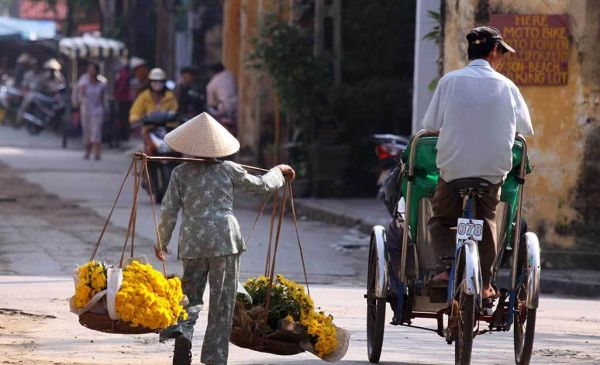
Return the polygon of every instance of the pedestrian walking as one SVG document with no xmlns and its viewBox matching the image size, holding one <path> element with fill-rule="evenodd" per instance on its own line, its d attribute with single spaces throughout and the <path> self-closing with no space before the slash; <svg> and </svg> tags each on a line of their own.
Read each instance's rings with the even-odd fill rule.
<svg viewBox="0 0 600 365">
<path fill-rule="evenodd" d="M 131 87 L 132 71 L 128 60 L 125 60 L 116 75 L 114 84 L 113 97 L 116 104 L 117 133 L 116 143 L 118 148 L 120 141 L 128 141 L 130 128 L 129 125 L 129 114 L 135 95 L 133 88 Z"/>
<path fill-rule="evenodd" d="M 201 354 L 201 361 L 206 364 L 223 365 L 227 363 L 230 332 L 231 330 L 239 275 L 240 255 L 246 250 L 238 222 L 233 213 L 234 189 L 241 188 L 251 193 L 265 194 L 284 186 L 285 178 L 293 179 L 296 172 L 288 165 L 279 165 L 261 176 L 251 175 L 237 163 L 220 160 L 237 152 L 241 146 L 236 138 L 207 113 L 202 113 L 167 134 L 165 141 L 173 149 L 182 153 L 207 159 L 207 163 L 184 163 L 175 168 L 162 204 L 159 228 L 160 245 L 155 248 L 157 258 L 164 262 L 166 249 L 175 226 L 179 210 L 183 210 L 179 241 L 179 250 L 183 265 L 183 290 L 189 299 L 188 319 L 164 331 L 160 337 L 161 341 L 175 337 L 175 346 L 173 364 L 191 364 L 191 342 L 195 323 L 203 303 L 203 294 L 208 280 L 210 287 L 210 297 L 208 321 Z"/>
<path fill-rule="evenodd" d="M 94 152 L 94 156 L 96 160 L 101 160 L 102 126 L 105 114 L 105 105 L 106 83 L 101 80 L 99 73 L 99 66 L 94 63 L 89 63 L 87 70 L 87 77 L 82 77 L 78 86 L 78 101 L 81 106 L 81 123 L 83 139 L 86 149 L 84 159 L 89 159 L 92 152 Z"/>
</svg>

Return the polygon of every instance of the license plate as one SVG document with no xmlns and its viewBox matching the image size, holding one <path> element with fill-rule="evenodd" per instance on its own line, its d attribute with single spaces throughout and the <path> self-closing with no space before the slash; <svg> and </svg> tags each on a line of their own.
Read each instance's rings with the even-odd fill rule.
<svg viewBox="0 0 600 365">
<path fill-rule="evenodd" d="M 482 220 L 459 218 L 457 224 L 457 239 L 461 240 L 470 239 L 477 241 L 482 241 L 483 227 L 484 221 Z"/>
</svg>

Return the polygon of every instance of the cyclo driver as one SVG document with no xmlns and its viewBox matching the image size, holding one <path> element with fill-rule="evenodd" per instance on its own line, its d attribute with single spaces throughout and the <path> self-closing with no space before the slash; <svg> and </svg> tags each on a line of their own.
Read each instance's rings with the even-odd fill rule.
<svg viewBox="0 0 600 365">
<path fill-rule="evenodd" d="M 500 200 L 500 188 L 512 166 L 512 150 L 517 132 L 526 135 L 534 135 L 528 108 L 518 88 L 510 79 L 495 71 L 501 63 L 504 53 L 516 51 L 505 43 L 498 29 L 487 26 L 473 28 L 467 35 L 469 64 L 464 68 L 448 73 L 440 79 L 423 121 L 425 130 L 439 132 L 436 164 L 440 171 L 440 177 L 432 201 L 433 215 L 427 224 L 432 238 L 432 245 L 440 266 L 439 273 L 433 277 L 432 282 L 449 281 L 449 272 L 441 258 L 454 256 L 456 232 L 451 230 L 462 213 L 462 200 L 458 193 L 450 187 L 449 183 L 457 179 L 470 178 L 482 178 L 492 183 L 488 193 L 476 198 L 475 218 L 484 221 L 483 238 L 479 244 L 482 278 L 482 299 L 494 299 L 500 294 L 492 287 L 493 266 L 497 251 L 496 222 L 496 207 Z"/>
</svg>

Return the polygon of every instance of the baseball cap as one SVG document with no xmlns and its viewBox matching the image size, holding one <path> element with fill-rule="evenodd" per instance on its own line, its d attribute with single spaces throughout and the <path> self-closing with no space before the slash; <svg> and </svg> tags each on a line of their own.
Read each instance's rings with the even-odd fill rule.
<svg viewBox="0 0 600 365">
<path fill-rule="evenodd" d="M 515 53 L 515 50 L 503 40 L 499 30 L 497 28 L 489 26 L 481 26 L 472 29 L 466 36 L 466 37 L 470 45 L 476 45 L 483 44 L 488 42 L 492 42 L 495 44 L 499 44 L 502 48 L 504 53 L 508 52 Z"/>
</svg>

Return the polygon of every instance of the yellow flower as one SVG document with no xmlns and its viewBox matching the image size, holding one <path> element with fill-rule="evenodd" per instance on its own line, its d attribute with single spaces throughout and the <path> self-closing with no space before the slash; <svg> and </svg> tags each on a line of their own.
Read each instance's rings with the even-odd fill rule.
<svg viewBox="0 0 600 365">
<path fill-rule="evenodd" d="M 91 298 L 97 293 L 106 289 L 107 284 L 106 275 L 106 264 L 94 261 L 90 261 L 84 265 L 79 267 L 77 273 L 79 281 L 75 290 L 74 303 L 76 308 L 80 309 L 86 306 Z"/>
<path fill-rule="evenodd" d="M 124 321 L 131 322 L 133 326 L 141 326 L 151 329 L 164 329 L 176 323 L 178 319 L 187 319 L 187 313 L 180 303 L 183 298 L 180 279 L 176 277 L 167 280 L 160 272 L 153 269 L 151 265 L 142 264 L 134 260 L 123 272 L 123 281 L 122 286 L 116 296 L 115 305 L 117 312 Z"/>
<path fill-rule="evenodd" d="M 299 318 L 294 318 L 289 314 L 283 319 L 298 322 L 306 328 L 306 332 L 311 338 L 311 342 L 313 343 L 316 355 L 322 358 L 337 350 L 338 346 L 337 339 L 337 331 L 333 321 L 333 317 L 324 313 L 323 311 L 316 311 L 313 300 L 305 291 L 303 286 L 291 280 L 286 279 L 283 275 L 277 275 L 272 286 L 282 288 L 288 297 L 292 299 L 300 308 Z M 251 278 L 245 283 L 244 287 L 258 288 L 267 287 L 269 279 L 267 277 L 261 276 L 257 278 Z M 259 305 L 262 303 L 254 303 Z"/>
</svg>

